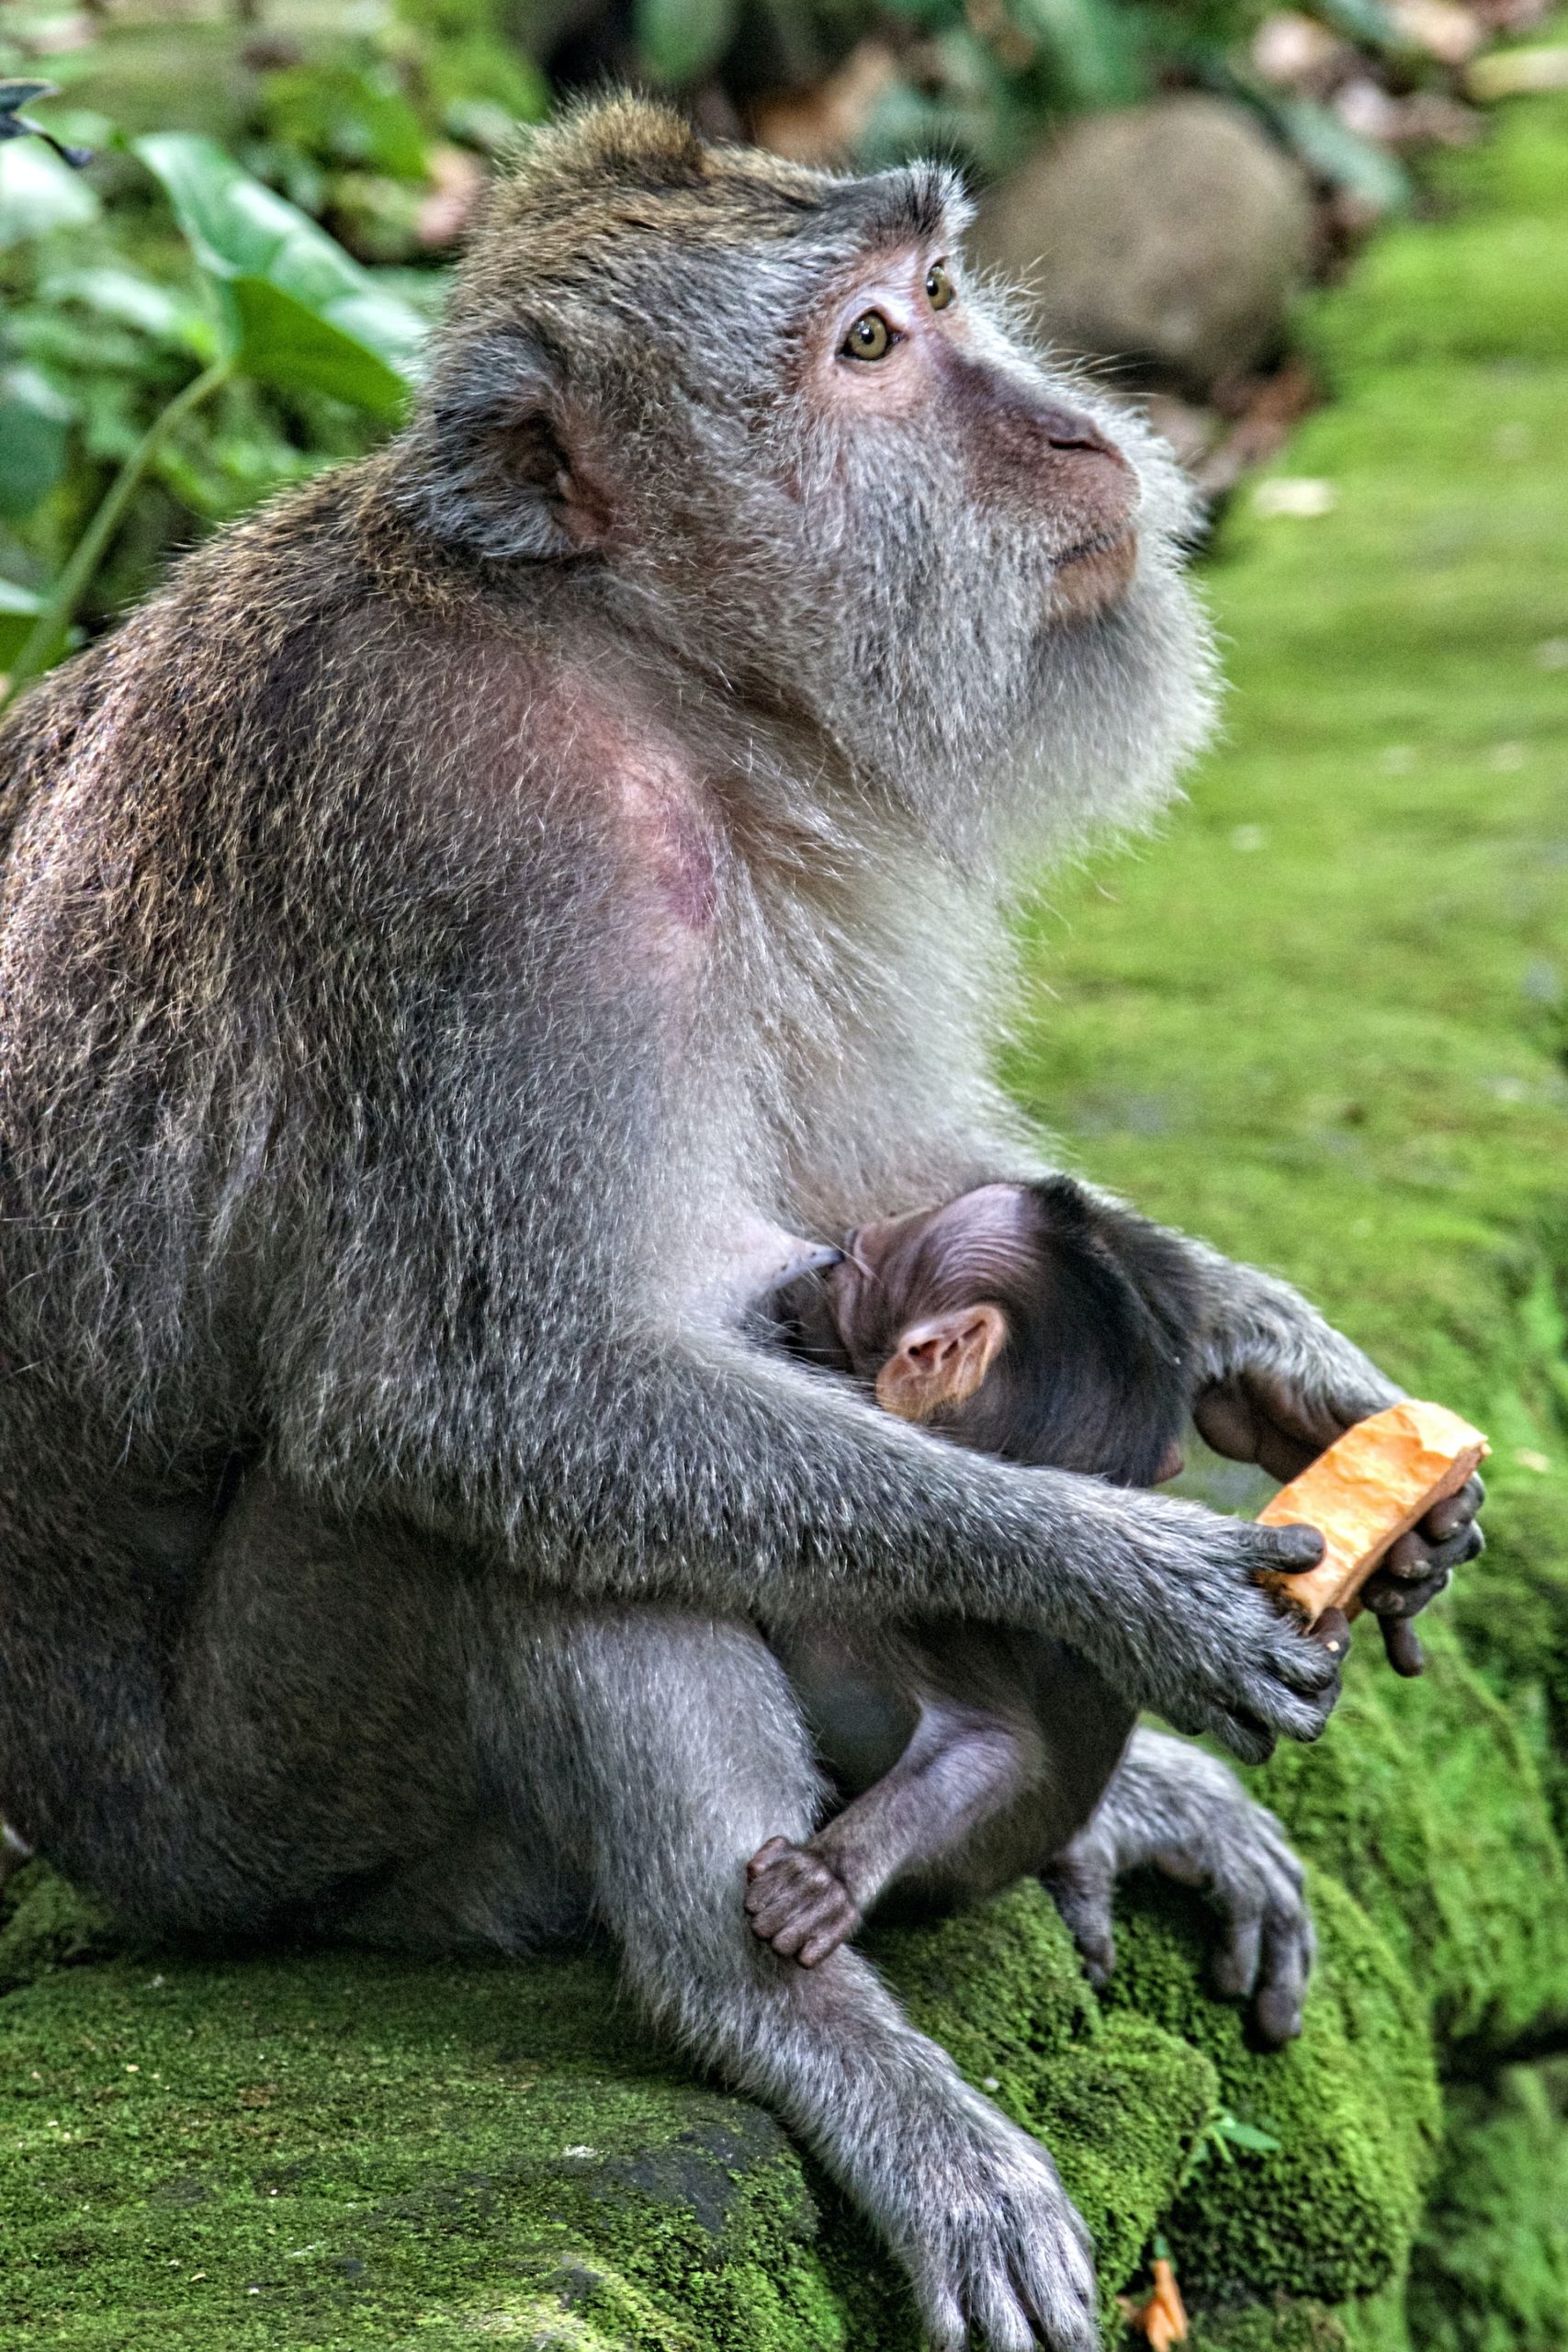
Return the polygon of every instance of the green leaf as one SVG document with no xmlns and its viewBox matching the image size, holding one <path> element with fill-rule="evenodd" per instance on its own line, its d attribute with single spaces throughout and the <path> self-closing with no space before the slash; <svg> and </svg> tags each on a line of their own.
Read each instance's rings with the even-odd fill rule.
<svg viewBox="0 0 1568 2352">
<path fill-rule="evenodd" d="M 1331 27 L 1351 40 L 1370 48 L 1395 51 L 1408 46 L 1391 10 L 1379 0 L 1316 0 L 1316 11 Z"/>
<path fill-rule="evenodd" d="M 242 169 L 216 142 L 194 134 L 172 132 L 148 136 L 134 142 L 134 151 L 163 185 L 198 263 L 227 290 L 236 363 L 244 372 L 282 388 L 324 390 L 379 415 L 396 415 L 414 379 L 426 328 L 416 311 L 385 289 L 306 215 Z"/>
<path fill-rule="evenodd" d="M 652 76 L 668 85 L 687 85 L 696 80 L 721 58 L 735 34 L 739 13 L 738 0 L 636 0 L 635 25 L 639 51 Z"/>
<path fill-rule="evenodd" d="M 18 653 L 42 607 L 42 597 L 0 577 L 0 672 L 6 670 Z"/>
<path fill-rule="evenodd" d="M 1260 2154 L 1270 2154 L 1280 2151 L 1281 2143 L 1269 2132 L 1241 2120 L 1228 2112 L 1223 2112 L 1214 2120 L 1212 2129 L 1218 2143 Z"/>
<path fill-rule="evenodd" d="M 58 482 L 65 470 L 69 430 L 74 414 L 70 403 L 32 367 L 16 366 L 0 372 L 0 514 L 13 522 L 25 519 Z"/>
<path fill-rule="evenodd" d="M 83 227 L 96 219 L 100 206 L 96 193 L 48 148 L 32 141 L 19 138 L 0 142 L 0 249 L 60 230 Z"/>
<path fill-rule="evenodd" d="M 397 416 L 405 401 L 409 379 L 387 367 L 370 345 L 265 278 L 243 277 L 231 281 L 239 334 L 240 364 L 253 378 L 286 390 L 307 389 L 333 395 L 372 413 Z"/>
</svg>

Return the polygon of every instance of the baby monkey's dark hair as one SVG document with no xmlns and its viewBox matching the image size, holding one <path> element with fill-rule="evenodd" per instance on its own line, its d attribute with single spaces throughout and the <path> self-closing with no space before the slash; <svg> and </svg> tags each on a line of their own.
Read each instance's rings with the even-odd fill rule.
<svg viewBox="0 0 1568 2352">
<path fill-rule="evenodd" d="M 1029 1258 L 998 1263 L 993 1301 L 1004 1313 L 1009 1335 L 998 1360 L 975 1396 L 954 1411 L 952 1431 L 964 1442 L 1015 1461 L 1090 1472 L 1128 1487 L 1154 1484 L 1179 1434 L 1188 1403 L 1192 1336 L 1199 1309 L 1197 1286 L 1176 1241 L 1145 1221 L 1094 1198 L 1070 1178 L 1052 1177 L 1023 1188 L 1039 1245 Z"/>
<path fill-rule="evenodd" d="M 917 1416 L 952 1440 L 1021 1464 L 1085 1471 L 1127 1486 L 1147 1486 L 1171 1474 L 1189 1397 L 1200 1303 L 1196 1280 L 1176 1239 L 1062 1175 L 1012 1187 L 984 1187 L 921 1215 L 851 1237 L 851 1257 L 874 1235 L 897 1234 L 896 1251 L 879 1250 L 875 1268 L 848 1303 L 832 1280 L 810 1276 L 777 1294 L 769 1307 L 773 1335 L 807 1360 L 874 1384 L 920 1319 L 984 1306 L 998 1309 L 1006 1338 L 974 1389 Z M 1013 1193 L 1019 1214 L 1011 1230 L 998 1231 L 992 1210 L 998 1189 Z M 973 1230 L 964 1227 L 972 1203 Z"/>
</svg>

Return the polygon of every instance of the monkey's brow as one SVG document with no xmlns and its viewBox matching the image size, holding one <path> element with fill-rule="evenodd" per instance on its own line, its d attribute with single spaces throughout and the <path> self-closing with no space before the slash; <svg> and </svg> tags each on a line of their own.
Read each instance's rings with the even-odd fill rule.
<svg viewBox="0 0 1568 2352">
<path fill-rule="evenodd" d="M 863 250 L 933 241 L 962 230 L 971 210 L 956 175 L 944 165 L 915 164 L 866 179 L 841 183 L 832 190 L 826 209 L 835 226 L 841 222 Z"/>
</svg>

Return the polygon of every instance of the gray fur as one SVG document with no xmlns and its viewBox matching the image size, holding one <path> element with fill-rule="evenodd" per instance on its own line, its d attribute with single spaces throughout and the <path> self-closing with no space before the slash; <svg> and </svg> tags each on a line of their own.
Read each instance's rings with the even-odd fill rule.
<svg viewBox="0 0 1568 2352">
<path fill-rule="evenodd" d="M 1315 1939 L 1304 1894 L 1304 1871 L 1274 1816 L 1247 1798 L 1225 1766 L 1201 1751 L 1146 1729 L 1139 1729 L 1095 1814 L 1052 1862 L 1045 1879 L 1096 1982 L 1106 1981 L 1116 1962 L 1111 1908 L 1115 1880 L 1129 1871 L 1148 1865 L 1210 1894 L 1226 1917 L 1226 1940 L 1214 1967 L 1215 1988 L 1229 1997 L 1257 1996 L 1258 2024 L 1269 2041 L 1282 2041 L 1300 2034 L 1305 1989 L 1315 1952 Z"/>
<path fill-rule="evenodd" d="M 409 432 L 208 544 L 122 629 L 30 693 L 0 735 L 9 849 L 0 905 L 0 1208 L 4 1215 L 0 1786 L 19 1832 L 129 1915 L 161 1929 L 257 1931 L 299 1918 L 422 1940 L 488 1935 L 517 1949 L 594 1919 L 618 1935 L 649 2012 L 790 2118 L 902 2253 L 938 2343 L 1092 2345 L 1088 2259 L 1047 2158 L 961 2083 L 849 1951 L 810 1979 L 759 1950 L 741 1915 L 740 1864 L 769 1831 L 810 1828 L 817 1787 L 796 1710 L 752 1623 L 974 1615 L 1071 1642 L 1122 1697 L 1252 1754 L 1322 1729 L 1335 1673 L 1254 1586 L 1292 1542 L 1178 1503 L 963 1455 L 750 1345 L 703 1284 L 718 1238 L 755 1216 L 821 1237 L 1028 1161 L 989 1075 L 991 1008 L 1007 978 L 1001 879 L 1018 858 L 1154 807 L 1208 722 L 1208 637 L 1177 568 L 1182 506 L 1168 460 L 1134 441 L 1145 508 L 1136 582 L 1100 618 L 1060 615 L 1038 517 L 972 496 L 949 447 L 912 423 L 871 458 L 789 397 L 789 355 L 828 272 L 942 214 L 942 175 L 892 174 L 859 187 L 696 144 L 672 119 L 624 103 L 542 138 L 497 199 Z M 1367 1392 L 1368 1368 L 1292 1297 L 1203 1256 L 1213 1362 L 1277 1367 L 1344 1419 Z M 996 330 L 993 360 L 1025 394 L 1070 398 Z"/>
</svg>

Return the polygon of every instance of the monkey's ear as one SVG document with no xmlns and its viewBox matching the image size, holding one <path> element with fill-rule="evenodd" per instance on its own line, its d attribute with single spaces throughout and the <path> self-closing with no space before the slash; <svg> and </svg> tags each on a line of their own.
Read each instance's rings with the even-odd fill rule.
<svg viewBox="0 0 1568 2352">
<path fill-rule="evenodd" d="M 995 1305 L 978 1304 L 910 1325 L 900 1336 L 896 1351 L 880 1370 L 874 1387 L 878 1405 L 899 1418 L 918 1421 L 931 1418 L 942 1407 L 964 1402 L 979 1389 L 1008 1337 L 1006 1318 Z"/>
<path fill-rule="evenodd" d="M 588 419 L 568 383 L 564 367 L 540 338 L 522 328 L 467 342 L 449 352 L 434 378 L 412 442 L 418 461 L 408 496 L 437 537 L 492 559 L 549 560 L 591 553 L 603 545 L 611 526 L 611 506 L 604 481 L 592 462 Z"/>
</svg>

